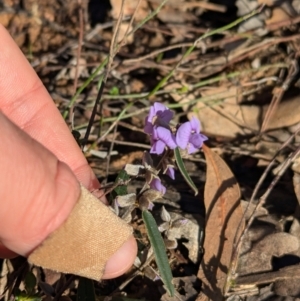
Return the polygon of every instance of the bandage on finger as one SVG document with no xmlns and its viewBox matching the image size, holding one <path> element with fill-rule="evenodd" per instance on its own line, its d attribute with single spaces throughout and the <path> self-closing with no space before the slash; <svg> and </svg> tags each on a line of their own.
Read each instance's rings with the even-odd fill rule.
<svg viewBox="0 0 300 301">
<path fill-rule="evenodd" d="M 28 258 L 29 262 L 35 265 L 60 272 L 73 274 L 100 281 L 102 277 L 105 267 L 107 261 L 129 238 L 132 233 L 132 228 L 119 218 L 106 206 L 82 186 L 81 189 L 81 194 L 79 199 L 66 221 L 56 230 L 36 249 L 32 252 Z"/>
</svg>

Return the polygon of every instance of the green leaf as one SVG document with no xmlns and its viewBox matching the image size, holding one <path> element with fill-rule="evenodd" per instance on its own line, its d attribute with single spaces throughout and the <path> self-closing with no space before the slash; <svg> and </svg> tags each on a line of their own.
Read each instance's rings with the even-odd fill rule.
<svg viewBox="0 0 300 301">
<path fill-rule="evenodd" d="M 178 147 L 177 146 L 174 150 L 175 158 L 178 168 L 188 185 L 192 188 L 196 195 L 198 194 L 198 190 L 194 183 L 187 172 L 187 170 L 186 169 L 180 153 L 180 151 Z"/>
<path fill-rule="evenodd" d="M 173 278 L 166 251 L 165 245 L 162 237 L 159 231 L 156 223 L 152 215 L 148 210 L 144 210 L 142 213 L 143 220 L 145 224 L 149 238 L 151 244 L 153 248 L 154 254 L 161 278 L 167 289 L 170 296 L 174 296 L 175 290 L 172 282 L 172 278 Z"/>
<path fill-rule="evenodd" d="M 189 87 L 183 85 L 179 90 L 178 88 L 178 92 L 182 94 L 184 94 L 188 92 L 189 88 Z"/>
<path fill-rule="evenodd" d="M 127 183 L 130 178 L 130 177 L 124 169 L 122 169 L 115 180 L 114 185 L 115 187 L 111 192 L 109 196 L 109 202 L 111 202 L 118 196 L 123 196 L 128 194 L 127 187 Z"/>
<path fill-rule="evenodd" d="M 15 296 L 15 301 L 41 301 L 42 299 L 41 297 L 35 296 L 31 296 L 26 294 L 25 292 L 22 292 L 20 293 Z"/>
<path fill-rule="evenodd" d="M 94 286 L 94 281 L 83 277 L 82 276 L 79 280 L 79 282 L 77 292 L 77 301 L 96 301 Z"/>
<path fill-rule="evenodd" d="M 34 294 L 34 290 L 36 285 L 36 278 L 34 274 L 33 273 L 29 271 L 28 273 L 27 271 L 27 275 L 26 273 L 24 284 L 25 282 L 25 288 L 26 292 L 30 295 Z"/>
<path fill-rule="evenodd" d="M 112 95 L 120 95 L 120 92 L 118 87 L 117 86 L 113 86 L 109 91 L 109 94 Z"/>
</svg>

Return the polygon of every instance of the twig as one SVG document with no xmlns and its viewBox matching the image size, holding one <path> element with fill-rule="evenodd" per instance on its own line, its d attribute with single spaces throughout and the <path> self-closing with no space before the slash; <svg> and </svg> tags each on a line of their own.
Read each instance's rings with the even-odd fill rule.
<svg viewBox="0 0 300 301">
<path fill-rule="evenodd" d="M 75 76 L 74 78 L 73 93 L 74 95 L 77 89 L 78 80 L 79 64 L 80 59 L 81 55 L 82 46 L 83 38 L 84 27 L 83 10 L 82 0 L 77 0 L 78 5 L 79 25 L 78 48 L 77 46 L 77 50 L 76 59 Z M 74 115 L 73 117 L 74 111 L 74 103 L 69 109 L 69 120 L 72 125 L 72 130 L 74 127 L 73 123 Z"/>
<path fill-rule="evenodd" d="M 227 11 L 226 5 L 222 5 L 209 2 L 205 1 L 200 1 L 186 2 L 180 3 L 182 2 L 177 2 L 176 4 L 175 0 L 173 3 L 172 1 L 172 6 L 176 6 L 181 8 L 185 10 L 188 9 L 199 7 L 203 9 L 219 12 L 223 13 Z"/>
<path fill-rule="evenodd" d="M 100 103 L 101 96 L 102 96 L 105 84 L 109 74 L 111 65 L 113 60 L 114 54 L 115 45 L 123 15 L 123 9 L 125 0 L 122 0 L 121 8 L 119 17 L 118 18 L 116 27 L 112 38 L 110 50 L 109 54 L 106 60 L 107 61 L 105 73 L 100 82 L 100 86 L 96 100 L 92 112 L 86 131 L 85 135 L 82 141 L 81 149 L 83 150 L 85 145 L 86 145 L 96 114 L 98 110 L 98 106 L 100 105 L 99 110 L 100 115 L 102 111 L 102 104 L 104 103 Z M 100 129 L 101 131 L 101 126 Z"/>
<path fill-rule="evenodd" d="M 261 11 L 261 8 L 260 8 L 256 10 L 244 17 L 238 19 L 231 23 L 227 25 L 207 32 L 197 39 L 195 41 L 193 45 L 188 48 L 188 49 L 182 56 L 171 72 L 170 72 L 163 78 L 160 81 L 153 90 L 149 93 L 148 98 L 149 98 L 155 94 L 174 74 L 177 69 L 181 64 L 193 51 L 199 42 L 207 38 L 216 34 L 221 33 L 239 24 L 245 20 L 253 16 Z"/>
<path fill-rule="evenodd" d="M 121 3 L 120 13 L 118 17 L 114 32 L 111 40 L 110 49 L 108 57 L 107 70 L 104 78 L 104 82 L 106 82 L 113 60 L 114 57 L 116 52 L 118 51 L 120 46 L 117 46 L 117 41 L 120 29 L 120 26 L 122 22 L 125 0 L 122 0 Z"/>
<path fill-rule="evenodd" d="M 125 38 L 129 36 L 129 29 L 131 28 L 136 15 L 141 3 L 141 0 L 139 0 L 136 7 L 135 8 L 134 12 L 127 27 L 126 31 L 123 38 L 122 39 L 120 43 L 120 47 L 121 47 L 126 44 Z"/>
<path fill-rule="evenodd" d="M 118 126 L 117 125 L 114 127 L 113 138 L 110 142 L 111 142 L 108 152 L 106 160 L 106 175 L 107 175 L 104 180 L 104 184 L 108 183 L 107 182 L 107 177 L 109 174 L 109 170 L 111 157 L 111 153 L 112 153 L 115 141 L 116 133 L 117 135 L 117 130 Z"/>
<path fill-rule="evenodd" d="M 141 148 L 149 150 L 151 148 L 150 146 L 146 144 L 138 143 L 123 141 L 107 138 L 105 141 L 113 142 L 114 144 L 130 146 L 131 147 Z"/>
<path fill-rule="evenodd" d="M 282 85 L 280 89 L 275 89 L 271 103 L 267 111 L 260 130 L 260 136 L 265 131 L 269 123 L 269 122 L 276 111 L 279 104 L 284 94 L 288 89 L 289 88 L 291 83 L 294 79 L 297 74 L 298 74 L 299 70 L 298 61 L 294 60 L 293 59 L 291 67 L 289 68 L 289 72 L 286 79 Z"/>
<path fill-rule="evenodd" d="M 275 177 L 262 197 L 260 197 L 258 202 L 249 219 L 247 224 L 240 237 L 235 237 L 234 244 L 234 251 L 232 255 L 231 266 L 231 270 L 229 274 L 229 279 L 228 284 L 231 278 L 235 276 L 236 272 L 238 258 L 240 249 L 243 242 L 245 238 L 245 236 L 253 222 L 255 218 L 255 214 L 258 209 L 262 207 L 270 193 L 279 180 L 283 174 L 293 161 L 300 153 L 300 145 L 294 152 L 290 154 L 283 164 L 276 177 Z M 250 204 L 252 204 L 258 192 L 258 191 L 269 172 L 275 163 L 275 161 L 280 152 L 285 148 L 300 131 L 300 124 L 297 129 L 292 136 L 287 139 L 276 153 L 272 160 L 263 173 L 255 187 L 252 195 L 238 227 L 240 228 Z"/>
</svg>

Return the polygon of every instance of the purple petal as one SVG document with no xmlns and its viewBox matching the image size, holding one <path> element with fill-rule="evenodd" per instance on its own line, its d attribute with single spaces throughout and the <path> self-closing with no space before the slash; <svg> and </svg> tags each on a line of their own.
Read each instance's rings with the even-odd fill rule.
<svg viewBox="0 0 300 301">
<path fill-rule="evenodd" d="M 156 138 L 162 141 L 171 149 L 177 148 L 175 147 L 177 146 L 176 144 L 174 134 L 173 136 L 170 130 L 163 127 L 158 127 L 154 129 L 153 134 L 154 132 L 156 133 L 152 136 L 158 137 Z"/>
<path fill-rule="evenodd" d="M 154 282 L 162 279 L 157 275 L 156 274 L 153 280 Z"/>
<path fill-rule="evenodd" d="M 162 104 L 158 102 L 155 102 L 151 107 L 150 111 L 153 107 L 153 109 L 155 113 L 155 115 L 159 112 L 164 112 L 162 111 L 168 110 L 168 108 Z"/>
<path fill-rule="evenodd" d="M 176 142 L 178 146 L 182 149 L 186 149 L 187 146 L 190 138 L 192 128 L 191 127 L 191 123 L 189 122 L 184 122 L 178 129 L 176 135 Z"/>
<path fill-rule="evenodd" d="M 146 118 L 146 120 L 150 122 L 151 124 L 153 120 L 156 115 L 156 111 L 154 106 L 151 106 L 149 112 L 149 114 Z"/>
<path fill-rule="evenodd" d="M 173 117 L 174 114 L 173 113 L 171 110 L 168 109 L 162 112 L 157 112 L 157 116 L 163 120 L 164 122 L 168 124 Z"/>
<path fill-rule="evenodd" d="M 152 145 L 151 150 L 150 148 L 150 153 L 156 154 L 158 155 L 162 154 L 164 150 L 166 145 L 163 141 L 159 140 L 155 141 Z"/>
<path fill-rule="evenodd" d="M 190 121 L 191 126 L 192 130 L 196 133 L 200 133 L 200 122 L 196 117 L 192 117 L 192 119 Z"/>
<path fill-rule="evenodd" d="M 195 134 L 197 133 L 193 134 L 192 134 L 190 138 L 189 143 L 193 145 L 194 147 L 199 149 L 200 148 L 202 147 L 203 143 L 203 139 L 201 134 Z"/>
<path fill-rule="evenodd" d="M 150 134 L 151 136 L 153 128 L 154 125 L 159 126 L 166 127 L 164 128 L 169 128 L 169 123 L 173 116 L 174 115 L 172 111 L 162 104 L 157 102 L 155 102 L 150 108 L 149 113 L 145 120 L 145 125 L 144 129 L 145 133 Z"/>
<path fill-rule="evenodd" d="M 154 207 L 154 203 L 151 202 L 150 201 L 147 209 L 151 211 L 152 211 L 153 207 Z"/>
<path fill-rule="evenodd" d="M 153 124 L 150 122 L 146 120 L 145 119 L 145 123 L 144 132 L 148 134 L 152 134 L 153 130 Z"/>
<path fill-rule="evenodd" d="M 187 148 L 188 154 L 191 154 L 196 152 L 199 148 L 196 148 L 193 144 L 189 143 L 191 144 L 188 144 Z"/>
<path fill-rule="evenodd" d="M 166 173 L 171 179 L 175 180 L 175 172 L 174 168 L 170 167 L 168 167 Z"/>
<path fill-rule="evenodd" d="M 200 134 L 202 138 L 202 140 L 203 142 L 208 140 L 208 137 L 202 134 Z"/>
<path fill-rule="evenodd" d="M 154 177 L 150 184 L 150 188 L 151 188 L 160 192 L 163 194 L 165 194 L 166 190 L 166 187 L 162 185 L 161 181 L 159 180 L 161 179 L 155 178 Z"/>
</svg>

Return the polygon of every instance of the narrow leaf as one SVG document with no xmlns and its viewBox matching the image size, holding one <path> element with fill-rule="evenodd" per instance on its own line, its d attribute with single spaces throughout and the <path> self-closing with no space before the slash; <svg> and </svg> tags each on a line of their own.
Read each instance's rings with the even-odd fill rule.
<svg viewBox="0 0 300 301">
<path fill-rule="evenodd" d="M 173 278 L 166 251 L 165 245 L 156 223 L 152 215 L 149 211 L 145 210 L 142 213 L 144 223 L 146 227 L 150 242 L 153 248 L 154 254 L 161 278 L 167 289 L 170 296 L 174 296 L 175 290 L 172 282 L 172 278 Z"/>
<path fill-rule="evenodd" d="M 207 165 L 205 191 L 204 192 L 204 201 L 206 209 L 206 221 L 204 247 L 205 251 L 198 273 L 198 277 L 202 282 L 202 290 L 197 300 L 205 301 L 209 300 L 218 301 L 224 300 L 225 287 L 227 282 L 227 275 L 230 274 L 231 261 L 234 243 L 239 236 L 243 227 L 242 219 L 243 214 L 240 202 L 240 193 L 239 186 L 234 176 L 229 168 L 222 158 L 206 146 L 202 146 L 205 156 Z"/>
<path fill-rule="evenodd" d="M 198 190 L 197 188 L 190 177 L 186 169 L 183 161 L 178 147 L 177 146 L 174 150 L 175 158 L 178 168 L 188 185 L 192 188 L 196 195 L 198 194 Z"/>
<path fill-rule="evenodd" d="M 94 284 L 93 280 L 88 279 L 83 277 L 82 276 L 79 280 L 79 282 L 77 292 L 77 301 L 96 301 L 95 293 L 94 288 Z"/>
<path fill-rule="evenodd" d="M 130 179 L 130 177 L 125 170 L 121 170 L 118 175 L 115 181 L 115 183 L 117 186 L 114 190 L 114 192 L 118 195 L 124 195 L 128 194 L 127 190 L 127 186 L 126 181 Z"/>
<path fill-rule="evenodd" d="M 117 179 L 116 177 L 114 184 L 115 188 L 113 190 L 110 194 L 110 201 L 114 200 L 118 195 L 122 196 L 128 194 L 127 189 L 127 183 L 126 183 L 130 178 L 130 177 L 127 172 L 123 169 L 118 173 Z"/>
<path fill-rule="evenodd" d="M 35 275 L 31 272 L 30 271 L 26 274 L 25 279 L 25 288 L 27 293 L 29 294 L 33 294 L 34 292 L 34 291 L 36 284 L 36 279 Z"/>
</svg>

